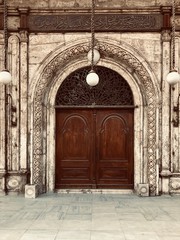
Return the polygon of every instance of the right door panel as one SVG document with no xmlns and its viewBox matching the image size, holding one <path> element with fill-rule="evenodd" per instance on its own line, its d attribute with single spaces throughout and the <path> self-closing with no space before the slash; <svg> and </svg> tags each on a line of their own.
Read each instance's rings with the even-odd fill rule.
<svg viewBox="0 0 180 240">
<path fill-rule="evenodd" d="M 97 188 L 105 188 L 132 189 L 134 180 L 133 179 L 134 170 L 133 161 L 133 109 L 108 109 L 102 110 L 102 109 L 97 111 L 96 118 L 96 180 Z"/>
</svg>

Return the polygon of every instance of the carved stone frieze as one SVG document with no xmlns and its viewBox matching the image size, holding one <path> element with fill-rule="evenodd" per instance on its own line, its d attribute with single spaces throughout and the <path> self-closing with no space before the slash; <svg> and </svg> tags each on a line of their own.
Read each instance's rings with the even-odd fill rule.
<svg viewBox="0 0 180 240">
<path fill-rule="evenodd" d="M 34 111 L 33 140 L 33 183 L 38 184 L 40 192 L 43 192 L 43 187 L 44 161 L 43 150 L 44 148 L 42 138 L 44 134 L 46 124 L 44 121 L 44 111 L 42 103 L 44 94 L 47 88 L 54 77 L 58 75 L 63 67 L 67 64 L 76 59 L 81 59 L 88 53 L 89 47 L 87 43 L 82 44 L 82 43 L 73 47 L 66 49 L 53 58 L 45 68 L 38 81 L 36 87 L 33 107 Z M 151 196 L 156 194 L 156 177 L 156 133 L 156 93 L 151 79 L 147 71 L 143 65 L 134 55 L 120 47 L 113 44 L 105 43 L 102 42 L 99 49 L 103 57 L 111 58 L 115 61 L 124 63 L 127 67 L 132 69 L 137 75 L 146 94 L 147 100 L 147 119 L 148 123 L 147 130 L 147 137 L 148 135 L 147 144 L 148 180 L 150 192 Z"/>
<path fill-rule="evenodd" d="M 138 31 L 148 30 L 155 31 L 160 30 L 162 26 L 162 16 L 158 14 L 101 14 L 95 14 L 95 30 L 98 31 Z M 49 32 L 56 31 L 88 31 L 90 30 L 91 18 L 90 14 L 64 14 L 60 15 L 33 15 L 29 16 L 28 21 L 29 19 L 28 26 L 31 31 L 35 31 L 41 32 L 51 31 Z"/>
</svg>

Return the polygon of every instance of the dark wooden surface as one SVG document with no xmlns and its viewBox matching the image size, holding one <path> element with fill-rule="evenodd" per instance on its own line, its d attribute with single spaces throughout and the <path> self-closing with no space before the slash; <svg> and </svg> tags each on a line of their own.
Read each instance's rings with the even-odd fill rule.
<svg viewBox="0 0 180 240">
<path fill-rule="evenodd" d="M 92 109 L 80 109 L 75 108 L 71 109 L 56 109 L 56 175 L 55 182 L 56 189 L 67 188 L 100 188 L 133 189 L 133 175 L 134 171 L 133 160 L 133 109 L 124 109 L 110 108 L 106 109 L 102 108 Z"/>
</svg>

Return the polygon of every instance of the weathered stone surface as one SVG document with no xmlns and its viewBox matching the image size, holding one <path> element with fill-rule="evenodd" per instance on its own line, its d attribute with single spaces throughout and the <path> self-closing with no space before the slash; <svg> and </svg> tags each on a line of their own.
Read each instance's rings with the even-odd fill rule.
<svg viewBox="0 0 180 240">
<path fill-rule="evenodd" d="M 63 0 L 59 1 L 55 0 L 43 0 L 39 1 L 33 0 L 26 1 L 20 0 L 12 0 L 8 2 L 8 5 L 13 6 L 30 6 L 33 8 L 37 7 L 39 8 L 44 7 L 57 8 L 61 8 L 86 7 L 90 7 L 91 5 L 91 0 Z M 143 7 L 148 6 L 146 7 L 153 6 L 158 6 L 162 5 L 167 6 L 165 5 L 170 6 L 171 4 L 169 0 L 150 0 L 146 1 L 140 0 L 133 1 L 135 0 L 122 0 L 124 1 L 114 0 L 109 1 L 103 0 L 97 0 L 95 1 L 96 7 L 103 7 L 108 8 L 108 7 L 112 8 L 127 7 Z M 180 0 L 177 0 L 177 5 L 180 4 Z"/>
<path fill-rule="evenodd" d="M 8 171 L 9 175 L 6 179 L 8 192 L 24 192 L 24 187 L 29 181 L 26 171 L 31 170 L 31 183 L 36 179 L 41 186 L 41 192 L 46 187 L 48 191 L 54 191 L 55 159 L 55 115 L 54 102 L 58 88 L 68 75 L 79 68 L 89 65 L 86 55 L 90 48 L 91 38 L 90 32 L 43 33 L 38 32 L 34 33 L 30 32 L 26 29 L 19 29 L 20 20 L 16 14 L 8 18 L 9 34 L 8 59 L 8 67 L 13 77 L 12 85 L 6 87 L 7 92 L 13 97 L 8 100 L 8 119 L 5 119 L 5 87 L 0 85 L 0 172 L 4 173 Z M 180 126 L 174 128 L 172 124 L 173 112 L 173 106 L 177 106 L 177 101 L 179 90 L 177 85 L 170 89 L 165 79 L 170 67 L 170 43 L 171 37 L 169 29 L 156 32 L 96 32 L 95 36 L 99 44 L 101 57 L 98 64 L 112 69 L 124 77 L 132 89 L 135 103 L 139 107 L 134 110 L 134 169 L 135 189 L 139 188 L 137 184 L 145 183 L 149 184 L 150 194 L 164 193 L 179 193 L 180 185 L 180 153 L 179 149 L 180 143 Z M 83 7 L 87 10 L 90 6 L 90 1 L 83 1 L 77 0 L 65 1 L 37 1 L 33 0 L 27 1 L 8 1 L 8 5 L 36 8 L 56 8 L 60 9 L 77 7 L 79 9 Z M 95 5 L 100 8 L 106 8 L 110 5 L 115 8 L 130 7 L 134 8 L 165 5 L 170 6 L 169 1 L 142 1 L 114 0 L 110 1 L 98 0 Z M 11 107 L 13 103 L 16 107 L 17 126 L 12 125 Z M 0 32 L 0 65 L 3 66 L 3 34 Z M 176 32 L 176 49 L 178 54 L 180 47 L 180 34 Z M 4 192 L 4 174 L 0 181 L 0 191 Z M 5 123 L 8 127 L 8 136 L 4 135 Z M 177 53 L 176 58 L 176 65 L 179 66 L 179 57 Z M 179 15 L 176 23 L 179 30 Z M 9 144 L 5 153 L 5 142 Z M 16 32 L 10 31 L 16 28 Z"/>
</svg>

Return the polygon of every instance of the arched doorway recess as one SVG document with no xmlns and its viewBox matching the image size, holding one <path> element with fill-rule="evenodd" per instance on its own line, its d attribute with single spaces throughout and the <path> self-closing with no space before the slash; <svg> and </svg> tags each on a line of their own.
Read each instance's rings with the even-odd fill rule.
<svg viewBox="0 0 180 240">
<path fill-rule="evenodd" d="M 133 95 L 129 85 L 119 74 L 112 70 L 104 67 L 96 66 L 95 70 L 100 78 L 99 84 L 92 88 L 88 86 L 85 80 L 90 68 L 88 67 L 78 69 L 65 79 L 61 85 L 57 93 L 55 105 L 56 109 L 56 145 L 55 186 L 56 189 L 84 188 L 89 189 L 101 188 L 120 189 L 134 189 L 134 106 Z"/>
<path fill-rule="evenodd" d="M 55 113 L 54 106 L 56 93 L 63 81 L 69 74 L 77 69 L 88 65 L 86 58 L 87 53 L 89 49 L 89 44 L 88 40 L 81 39 L 68 45 L 63 45 L 47 57 L 39 68 L 33 79 L 30 89 L 30 106 L 29 117 L 31 120 L 31 124 L 29 128 L 31 142 L 29 142 L 30 156 L 29 160 L 32 164 L 32 176 L 31 174 L 32 183 L 38 184 L 40 193 L 47 191 L 53 190 L 55 185 L 55 140 L 54 136 L 55 122 Z M 160 96 L 157 81 L 151 69 L 148 64 L 142 56 L 130 46 L 122 42 L 120 43 L 113 40 L 99 39 L 99 48 L 101 55 L 101 59 L 98 65 L 106 66 L 116 71 L 127 80 L 133 92 L 135 103 L 140 106 L 135 112 L 135 143 L 136 147 L 135 156 L 135 189 L 138 183 L 149 183 L 150 194 L 154 195 L 158 194 L 158 170 L 157 159 L 159 159 L 159 131 L 159 120 L 158 118 L 160 110 L 159 102 Z"/>
</svg>

